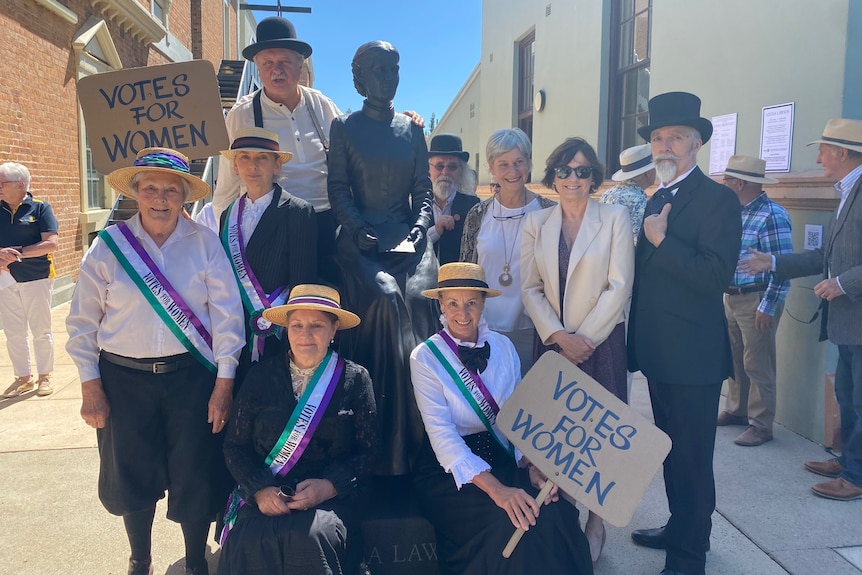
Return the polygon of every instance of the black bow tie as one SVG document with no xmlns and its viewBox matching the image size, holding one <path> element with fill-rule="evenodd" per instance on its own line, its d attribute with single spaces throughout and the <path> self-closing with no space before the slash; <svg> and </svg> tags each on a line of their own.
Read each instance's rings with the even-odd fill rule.
<svg viewBox="0 0 862 575">
<path fill-rule="evenodd" d="M 670 189 L 666 188 L 659 188 L 649 200 L 647 215 L 651 215 L 660 213 L 664 206 L 672 200 L 673 196 Z"/>
<path fill-rule="evenodd" d="M 490 355 L 490 343 L 486 342 L 482 347 L 478 347 L 458 346 L 458 357 L 467 369 L 476 373 L 481 373 L 486 369 Z"/>
</svg>

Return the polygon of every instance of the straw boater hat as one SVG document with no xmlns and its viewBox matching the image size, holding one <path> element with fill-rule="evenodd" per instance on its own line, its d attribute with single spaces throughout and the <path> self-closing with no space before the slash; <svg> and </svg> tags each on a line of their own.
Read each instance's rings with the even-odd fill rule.
<svg viewBox="0 0 862 575">
<path fill-rule="evenodd" d="M 621 168 L 610 177 L 614 181 L 625 181 L 630 180 L 654 168 L 655 166 L 652 157 L 650 144 L 645 144 L 629 148 L 620 153 L 619 157 Z"/>
<path fill-rule="evenodd" d="M 489 297 L 495 297 L 501 295 L 501 291 L 489 287 L 486 281 L 483 268 L 477 264 L 460 262 L 452 262 L 439 267 L 437 287 L 422 291 L 422 295 L 431 299 L 438 299 L 440 293 L 449 290 L 468 290 L 484 292 Z"/>
<path fill-rule="evenodd" d="M 340 302 L 340 294 L 334 289 L 326 286 L 313 284 L 300 284 L 291 290 L 289 298 L 285 304 L 267 309 L 263 313 L 264 319 L 275 324 L 286 327 L 288 323 L 288 316 L 291 311 L 303 309 L 314 310 L 331 313 L 339 319 L 339 330 L 350 329 L 360 324 L 360 317 L 342 308 Z"/>
<path fill-rule="evenodd" d="M 280 144 L 278 136 L 275 132 L 261 128 L 253 127 L 238 130 L 232 143 L 229 150 L 222 150 L 220 154 L 230 160 L 233 160 L 237 151 L 254 151 L 274 153 L 278 155 L 282 163 L 290 161 L 293 156 L 293 153 L 280 151 Z"/>
<path fill-rule="evenodd" d="M 134 162 L 133 166 L 120 168 L 110 173 L 107 177 L 109 184 L 119 192 L 136 198 L 138 193 L 130 188 L 130 184 L 135 175 L 140 172 L 161 172 L 178 176 L 187 182 L 190 188 L 189 197 L 185 199 L 186 203 L 193 202 L 208 196 L 211 192 L 209 186 L 199 178 L 191 174 L 189 168 L 189 161 L 186 156 L 172 149 L 154 147 L 140 150 Z"/>
<path fill-rule="evenodd" d="M 777 184 L 778 180 L 765 176 L 766 161 L 762 159 L 741 155 L 734 155 L 729 160 L 726 168 L 723 173 L 728 176 L 751 182 L 763 184 Z"/>
<path fill-rule="evenodd" d="M 443 155 L 449 155 L 458 157 L 466 162 L 469 160 L 469 152 L 463 151 L 462 142 L 461 138 L 455 134 L 445 133 L 434 136 L 431 140 L 428 152 L 428 157 Z"/>
<path fill-rule="evenodd" d="M 821 139 L 810 142 L 808 146 L 821 143 L 833 145 L 862 153 L 862 120 L 856 120 L 839 118 L 829 120 L 823 132 Z"/>
<path fill-rule="evenodd" d="M 684 92 L 670 92 L 652 97 L 648 102 L 649 118 L 649 125 L 638 128 L 637 133 L 648 142 L 653 130 L 663 127 L 679 125 L 693 127 L 699 131 L 703 144 L 707 143 L 711 137 L 713 130 L 710 120 L 700 117 L 701 100 L 696 95 Z"/>
<path fill-rule="evenodd" d="M 294 51 L 307 58 L 311 55 L 312 49 L 310 45 L 297 39 L 295 29 L 292 23 L 284 17 L 274 16 L 261 20 L 258 24 L 256 30 L 256 42 L 243 49 L 242 56 L 248 60 L 253 60 L 255 55 L 264 49 L 277 48 L 282 48 Z"/>
</svg>

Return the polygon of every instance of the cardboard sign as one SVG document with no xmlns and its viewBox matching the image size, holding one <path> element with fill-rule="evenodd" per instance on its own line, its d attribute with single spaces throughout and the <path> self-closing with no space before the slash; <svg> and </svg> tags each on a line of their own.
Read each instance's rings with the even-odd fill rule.
<svg viewBox="0 0 862 575">
<path fill-rule="evenodd" d="M 205 158 L 229 147 L 229 143 L 216 75 L 211 62 L 199 60 L 156 66 L 127 69 L 88 76 L 78 81 L 78 95 L 84 115 L 88 140 L 96 169 L 103 174 L 118 168 L 132 165 L 139 150 L 149 147 L 164 147 L 174 149 L 193 159 Z"/>
<path fill-rule="evenodd" d="M 540 358 L 500 409 L 496 422 L 500 430 L 527 458 L 561 489 L 614 526 L 623 527 L 629 523 L 653 477 L 670 451 L 671 441 L 668 436 L 558 353 L 549 351 Z"/>
</svg>

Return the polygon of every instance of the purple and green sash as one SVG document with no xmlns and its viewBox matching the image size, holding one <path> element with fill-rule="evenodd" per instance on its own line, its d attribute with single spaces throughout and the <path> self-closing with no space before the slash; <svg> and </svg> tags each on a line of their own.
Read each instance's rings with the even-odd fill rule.
<svg viewBox="0 0 862 575">
<path fill-rule="evenodd" d="M 249 346 L 253 363 L 259 360 L 263 353 L 266 338 L 273 335 L 279 335 L 282 328 L 262 318 L 263 310 L 285 303 L 288 294 L 285 286 L 278 287 L 272 294 L 266 294 L 249 265 L 245 251 L 245 243 L 241 228 L 242 217 L 245 206 L 245 197 L 242 196 L 228 207 L 226 218 L 227 224 L 221 233 L 222 244 L 230 259 L 244 306 L 250 317 L 249 324 Z"/>
<path fill-rule="evenodd" d="M 468 369 L 459 359 L 457 350 L 458 346 L 445 330 L 440 330 L 437 334 L 426 340 L 426 344 L 450 376 L 470 406 L 491 435 L 514 457 L 514 448 L 510 443 L 495 426 L 496 418 L 500 408 L 479 374 Z M 447 346 L 438 346 L 434 341 L 438 336 Z"/>
<path fill-rule="evenodd" d="M 344 370 L 345 362 L 338 354 L 330 350 L 313 375 L 292 413 L 286 426 L 265 460 L 266 464 L 274 476 L 283 477 L 290 472 L 302 456 L 325 412 Z M 229 498 L 224 518 L 224 526 L 220 538 L 220 544 L 224 545 L 229 532 L 235 523 L 239 510 L 245 503 L 240 495 L 238 486 Z"/>
<path fill-rule="evenodd" d="M 155 312 L 188 351 L 193 356 L 212 372 L 217 373 L 212 347 L 212 337 L 203 324 L 168 280 L 143 246 L 134 235 L 125 222 L 120 222 L 104 229 L 98 234 L 118 260 L 121 266 L 139 289 Z"/>
</svg>

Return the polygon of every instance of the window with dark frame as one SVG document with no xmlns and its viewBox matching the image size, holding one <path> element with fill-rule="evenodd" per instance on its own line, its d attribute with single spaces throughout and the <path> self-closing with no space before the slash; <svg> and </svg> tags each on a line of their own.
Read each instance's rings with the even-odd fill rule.
<svg viewBox="0 0 862 575">
<path fill-rule="evenodd" d="M 619 153 L 625 149 L 645 142 L 637 133 L 637 129 L 648 124 L 648 104 L 649 96 L 651 16 L 652 0 L 616 0 L 612 2 L 611 55 L 611 68 L 608 129 L 608 148 L 606 152 L 606 163 L 609 173 L 619 169 Z"/>
<path fill-rule="evenodd" d="M 518 66 L 516 79 L 518 88 L 517 109 L 517 125 L 528 137 L 532 142 L 534 81 L 535 55 L 535 32 L 531 32 L 518 43 Z"/>
</svg>

